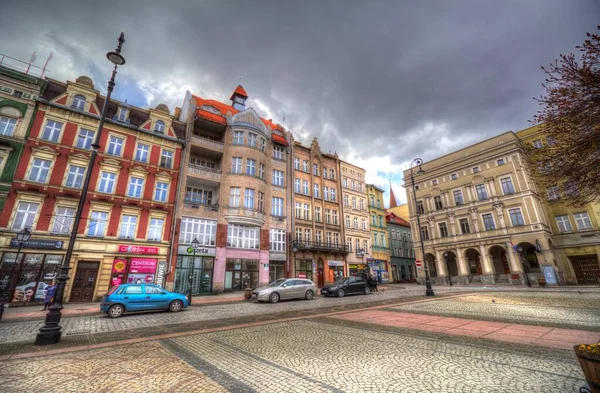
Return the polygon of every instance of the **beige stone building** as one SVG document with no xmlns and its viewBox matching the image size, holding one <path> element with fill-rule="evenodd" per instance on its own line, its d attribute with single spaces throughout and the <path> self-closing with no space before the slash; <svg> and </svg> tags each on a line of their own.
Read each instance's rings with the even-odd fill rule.
<svg viewBox="0 0 600 393">
<path fill-rule="evenodd" d="M 557 260 L 551 244 L 551 226 L 544 212 L 542 198 L 529 173 L 526 151 L 514 133 L 508 132 L 422 164 L 422 174 L 413 169 L 416 188 L 416 197 L 412 191 L 411 170 L 404 171 L 404 181 L 406 185 L 411 226 L 418 260 L 423 260 L 420 243 L 423 238 L 425 253 L 433 283 L 476 283 L 490 284 L 501 283 L 538 285 L 538 278 L 545 277 L 549 284 L 565 284 L 565 268 Z M 425 280 L 422 266 L 418 274 L 420 281 Z M 417 228 L 417 213 L 420 219 L 421 228 Z"/>
<path fill-rule="evenodd" d="M 308 148 L 297 142 L 293 144 L 292 154 L 293 164 L 293 178 L 290 183 L 293 188 L 293 215 L 292 219 L 293 233 L 291 256 L 293 271 L 291 276 L 312 279 L 318 286 L 322 286 L 326 283 L 333 282 L 336 278 L 345 274 L 345 258 L 348 252 L 343 239 L 343 229 L 341 223 L 341 205 L 340 190 L 339 159 L 337 155 L 323 154 L 316 137 Z"/>
<path fill-rule="evenodd" d="M 349 253 L 347 257 L 347 273 L 351 275 L 368 272 L 367 258 L 372 258 L 370 225 L 369 222 L 369 214 L 365 180 L 365 170 L 361 168 L 344 161 L 340 161 L 341 182 L 342 194 L 342 206 L 344 225 L 344 234 Z"/>
</svg>

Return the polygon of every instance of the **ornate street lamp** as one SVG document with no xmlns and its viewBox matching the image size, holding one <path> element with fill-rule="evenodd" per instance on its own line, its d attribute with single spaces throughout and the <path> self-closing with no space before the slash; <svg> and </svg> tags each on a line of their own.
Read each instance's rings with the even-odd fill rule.
<svg viewBox="0 0 600 393">
<path fill-rule="evenodd" d="M 196 254 L 196 250 L 199 246 L 199 241 L 195 237 L 191 243 L 193 251 L 192 269 L 191 272 L 190 276 L 188 277 L 189 285 L 188 298 L 190 306 L 192 303 L 192 290 L 194 274 L 195 260 Z"/>
<path fill-rule="evenodd" d="M 428 262 L 425 254 L 424 241 L 421 234 L 420 229 L 421 229 L 420 222 L 420 215 L 418 211 L 417 203 L 416 190 L 414 179 L 413 168 L 417 166 L 419 168 L 416 174 L 423 174 L 422 166 L 423 160 L 419 158 L 415 158 L 411 164 L 410 168 L 410 172 L 412 185 L 415 204 L 415 211 L 417 219 L 417 230 L 419 234 L 419 238 L 421 243 L 422 254 L 424 270 L 425 270 L 426 288 L 426 296 L 434 296 L 434 292 L 432 288 L 431 283 L 429 272 Z"/>
<path fill-rule="evenodd" d="M 60 324 L 63 299 L 67 280 L 69 279 L 68 273 L 70 268 L 70 263 L 84 206 L 91 177 L 100 145 L 99 144 L 110 100 L 111 94 L 115 85 L 115 79 L 117 72 L 117 66 L 125 64 L 125 60 L 121 54 L 122 44 L 125 42 L 124 33 L 121 33 L 118 39 L 118 46 L 114 52 L 109 52 L 106 56 L 114 65 L 114 67 L 111 78 L 108 83 L 107 94 L 104 103 L 96 136 L 91 150 L 89 163 L 79 200 L 78 205 L 70 235 L 69 242 L 60 270 L 57 283 L 57 287 L 54 304 L 49 307 L 49 311 L 46 316 L 44 326 L 40 328 L 40 332 L 36 335 L 35 345 L 46 345 L 59 343 L 61 339 L 62 333 Z"/>
<path fill-rule="evenodd" d="M 10 302 L 10 297 L 13 290 L 13 284 L 15 281 L 14 273 L 16 267 L 19 262 L 19 255 L 21 251 L 23 244 L 27 242 L 31 238 L 31 233 L 28 228 L 25 228 L 16 234 L 16 238 L 18 246 L 14 264 L 12 268 L 9 276 L 8 283 L 3 288 L 2 293 L 0 297 L 0 321 L 2 320 L 2 316 L 4 311 L 4 306 L 5 302 Z"/>
<path fill-rule="evenodd" d="M 528 287 L 530 287 L 532 286 L 530 280 L 528 276 L 528 270 L 525 264 L 524 257 L 522 253 L 523 249 L 523 247 L 519 245 L 517 248 L 517 249 L 519 256 L 521 262 Z"/>
</svg>

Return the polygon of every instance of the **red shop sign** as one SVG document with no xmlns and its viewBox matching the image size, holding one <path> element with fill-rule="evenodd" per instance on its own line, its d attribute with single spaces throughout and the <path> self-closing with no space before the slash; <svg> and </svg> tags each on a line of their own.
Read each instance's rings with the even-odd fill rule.
<svg viewBox="0 0 600 393">
<path fill-rule="evenodd" d="M 156 273 L 157 259 L 145 258 L 131 258 L 129 270 L 130 273 Z"/>
<path fill-rule="evenodd" d="M 113 263 L 112 272 L 113 273 L 122 273 L 126 272 L 127 263 L 125 259 L 121 258 L 115 258 Z"/>
<path fill-rule="evenodd" d="M 131 245 L 119 245 L 117 250 L 121 253 L 127 253 L 148 254 L 158 254 L 159 250 L 158 247 L 139 246 Z"/>
</svg>

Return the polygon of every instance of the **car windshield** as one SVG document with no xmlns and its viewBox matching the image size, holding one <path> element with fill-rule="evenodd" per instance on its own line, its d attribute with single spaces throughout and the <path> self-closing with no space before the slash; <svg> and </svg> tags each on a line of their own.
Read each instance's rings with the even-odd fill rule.
<svg viewBox="0 0 600 393">
<path fill-rule="evenodd" d="M 287 279 L 279 279 L 275 281 L 268 285 L 270 287 L 277 287 L 282 285 Z"/>
<path fill-rule="evenodd" d="M 348 281 L 348 277 L 342 277 L 340 278 L 339 278 L 333 283 L 338 284 L 344 283 L 347 279 Z"/>
</svg>

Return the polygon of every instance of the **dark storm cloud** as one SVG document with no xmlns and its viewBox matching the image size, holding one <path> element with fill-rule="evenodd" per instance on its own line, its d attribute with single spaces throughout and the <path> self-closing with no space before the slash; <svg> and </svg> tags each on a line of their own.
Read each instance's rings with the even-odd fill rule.
<svg viewBox="0 0 600 393">
<path fill-rule="evenodd" d="M 176 88 L 191 88 L 195 93 L 226 101 L 240 77 L 255 107 L 263 104 L 276 122 L 282 121 L 298 135 L 318 136 L 324 150 L 337 150 L 342 157 L 350 155 L 365 157 L 392 155 L 391 163 L 400 164 L 417 155 L 429 159 L 501 132 L 524 128 L 536 109 L 532 96 L 540 95 L 541 67 L 564 52 L 571 52 L 600 21 L 600 4 L 596 1 L 432 1 L 428 2 L 368 1 L 211 1 L 152 2 L 148 1 L 108 2 L 12 2 L 2 8 L 13 10 L 0 16 L 1 52 L 28 58 L 33 48 L 56 51 L 52 75 L 72 78 L 83 73 L 110 72 L 103 55 L 112 48 L 121 29 L 128 35 L 125 51 L 128 63 L 121 71 L 123 77 L 141 81 L 142 88 L 152 92 L 150 106 L 167 99 L 169 106 L 180 105 L 185 91 L 177 92 Z"/>
</svg>

